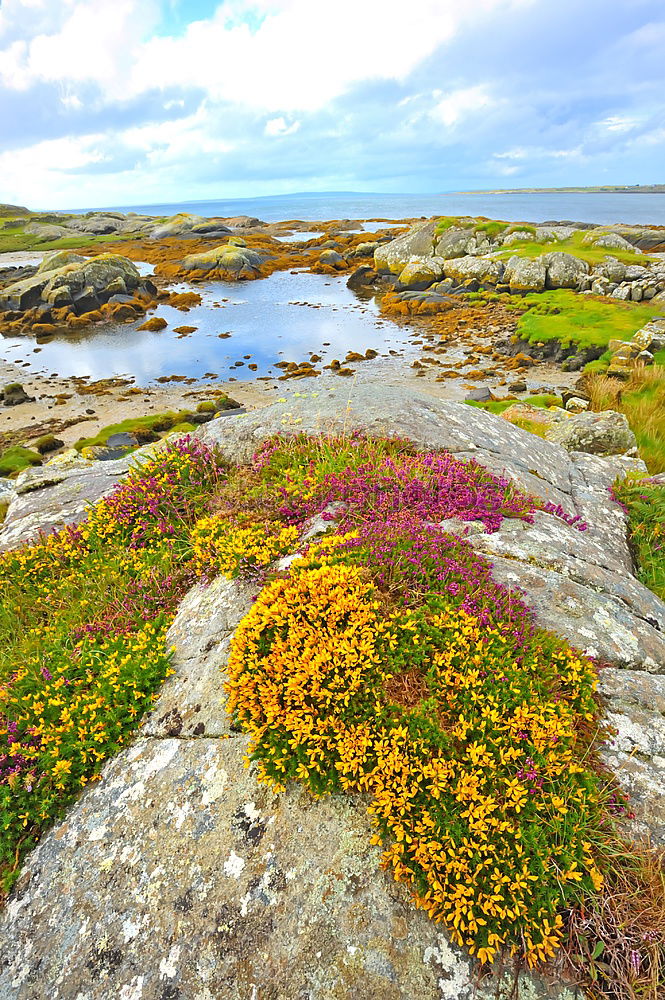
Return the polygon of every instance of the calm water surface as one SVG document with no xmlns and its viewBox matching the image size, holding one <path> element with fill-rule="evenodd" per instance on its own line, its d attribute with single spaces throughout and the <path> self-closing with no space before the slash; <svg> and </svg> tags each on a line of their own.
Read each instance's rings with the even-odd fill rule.
<svg viewBox="0 0 665 1000">
<path fill-rule="evenodd" d="M 25 337 L 0 337 L 0 357 L 13 362 L 27 362 L 26 372 L 67 376 L 89 376 L 94 379 L 123 375 L 132 377 L 141 385 L 148 385 L 160 376 L 179 374 L 199 378 L 210 372 L 221 378 L 251 379 L 261 375 L 279 375 L 274 362 L 308 360 L 311 352 L 322 355 L 324 365 L 334 358 L 343 359 L 349 350 L 364 353 L 368 347 L 387 355 L 389 350 L 404 351 L 407 358 L 417 357 L 417 348 L 408 343 L 409 329 L 381 316 L 374 299 L 361 299 L 346 287 L 346 277 L 284 272 L 278 272 L 266 279 L 241 283 L 217 282 L 195 288 L 202 296 L 202 305 L 185 313 L 163 303 L 151 314 L 163 317 L 170 326 L 161 332 L 138 331 L 140 323 L 100 326 L 89 332 L 57 335 L 40 343 Z M 195 333 L 179 337 L 173 327 L 197 326 Z M 173 285 L 177 291 L 191 290 L 191 285 Z M 258 365 L 256 370 L 249 370 L 248 364 Z"/>
<path fill-rule="evenodd" d="M 270 223 L 292 219 L 308 220 L 353 219 L 394 219 L 438 215 L 481 215 L 501 220 L 540 222 L 555 220 L 568 220 L 601 224 L 627 223 L 665 225 L 665 194 L 575 193 L 526 193 L 510 192 L 503 194 L 477 192 L 466 194 L 377 194 L 334 192 L 256 198 L 201 201 L 186 201 L 170 204 L 147 204 L 103 207 L 157 215 L 170 215 L 183 211 L 209 216 L 252 215 Z"/>
</svg>

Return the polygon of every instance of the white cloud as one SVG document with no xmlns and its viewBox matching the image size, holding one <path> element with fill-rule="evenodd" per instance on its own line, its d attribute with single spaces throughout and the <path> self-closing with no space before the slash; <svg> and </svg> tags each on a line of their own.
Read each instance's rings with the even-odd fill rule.
<svg viewBox="0 0 665 1000">
<path fill-rule="evenodd" d="M 331 8 L 308 0 L 234 0 L 220 5 L 212 18 L 190 23 L 182 37 L 149 36 L 159 20 L 159 3 L 153 0 L 54 0 L 51 7 L 63 10 L 59 30 L 11 45 L 0 56 L 0 71 L 7 87 L 24 88 L 39 80 L 96 81 L 110 98 L 130 98 L 156 87 L 201 87 L 210 97 L 268 111 L 282 112 L 318 109 L 357 82 L 373 78 L 402 80 L 440 45 L 451 40 L 464 26 L 481 21 L 494 9 L 512 10 L 533 0 L 479 0 L 462 6 L 457 0 L 414 0 L 405 16 L 403 0 L 338 0 Z M 91 39 L 102 39 L 104 44 L 91 44 Z"/>
<path fill-rule="evenodd" d="M 471 115 L 487 109 L 497 103 L 484 86 L 477 85 L 472 87 L 458 89 L 447 94 L 440 99 L 430 113 L 433 118 L 450 129 Z M 440 92 L 435 92 L 437 99 Z"/>
<path fill-rule="evenodd" d="M 281 116 L 276 118 L 271 119 L 266 122 L 264 130 L 265 135 L 270 136 L 285 136 L 293 134 L 300 128 L 300 122 L 296 120 L 292 124 L 288 125 L 284 117 Z"/>
</svg>

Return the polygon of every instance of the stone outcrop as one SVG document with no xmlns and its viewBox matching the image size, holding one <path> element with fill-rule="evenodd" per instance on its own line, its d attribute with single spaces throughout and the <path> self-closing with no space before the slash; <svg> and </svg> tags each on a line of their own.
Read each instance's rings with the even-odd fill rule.
<svg viewBox="0 0 665 1000">
<path fill-rule="evenodd" d="M 199 272 L 209 277 L 217 276 L 226 280 L 250 280 L 260 277 L 262 260 L 259 254 L 250 249 L 229 244 L 225 244 L 206 251 L 187 256 L 183 259 L 181 267 L 184 271 L 193 272 Z"/>
<path fill-rule="evenodd" d="M 0 310 L 23 311 L 37 307 L 69 307 L 79 314 L 96 309 L 116 294 L 127 294 L 149 286 L 139 273 L 133 262 L 119 255 L 107 253 L 90 258 L 77 257 L 74 261 L 49 269 L 49 265 L 38 270 L 33 276 L 10 285 L 0 291 Z"/>
<path fill-rule="evenodd" d="M 179 213 L 164 222 L 152 227 L 149 234 L 151 239 L 176 238 L 198 238 L 203 237 L 216 238 L 231 234 L 231 229 L 219 220 L 205 219 L 200 216 L 192 215 L 188 213 Z"/>
<path fill-rule="evenodd" d="M 377 268 L 399 275 L 412 257 L 431 257 L 433 253 L 437 237 L 437 220 L 432 220 L 424 224 L 414 226 L 406 233 L 387 243 L 379 245 L 374 252 L 374 258 Z"/>
<path fill-rule="evenodd" d="M 134 742 L 104 768 L 103 780 L 89 790 L 28 858 L 4 915 L 0 952 L 0 996 L 23 1000 L 332 1000 L 360 997 L 381 1000 L 508 1000 L 574 1000 L 575 990 L 526 975 L 512 994 L 510 977 L 476 983 L 473 965 L 379 868 L 362 799 L 334 796 L 315 801 L 293 786 L 277 797 L 257 782 L 254 771 L 243 767 L 247 739 L 234 729 L 222 706 L 223 673 L 232 632 L 252 602 L 252 585 L 219 579 L 207 587 L 198 584 L 185 598 L 167 639 L 175 648 L 174 671 Z M 607 752 L 635 796 L 636 828 L 662 842 L 665 818 L 662 790 L 665 711 L 665 606 L 633 577 L 623 512 L 607 492 L 615 477 L 640 463 L 571 453 L 480 410 L 385 386 L 361 386 L 351 390 L 298 396 L 243 416 L 212 421 L 196 433 L 232 461 L 243 461 L 272 433 L 363 431 L 411 438 L 419 448 L 447 448 L 462 458 L 473 458 L 589 523 L 584 533 L 552 514 L 537 513 L 532 524 L 508 519 L 492 536 L 462 522 L 445 522 L 447 531 L 467 532 L 470 543 L 491 560 L 496 578 L 525 591 L 539 621 L 614 666 L 603 669 L 603 692 L 619 732 Z"/>
<path fill-rule="evenodd" d="M 444 268 L 445 276 L 460 284 L 465 284 L 472 281 L 476 281 L 480 284 L 495 284 L 501 280 L 504 272 L 504 266 L 503 262 L 490 257 L 466 256 L 446 261 Z"/>
<path fill-rule="evenodd" d="M 90 505 L 112 490 L 118 481 L 126 475 L 132 460 L 128 457 L 114 461 L 94 463 L 78 458 L 67 464 L 57 462 L 40 467 L 23 470 L 13 483 L 14 494 L 0 532 L 0 552 L 36 538 L 41 532 L 48 533 L 68 524 L 77 523 L 85 518 Z"/>
<path fill-rule="evenodd" d="M 586 262 L 579 259 L 570 254 L 562 252 L 553 252 L 542 256 L 542 261 L 547 268 L 547 276 L 546 287 L 553 289 L 564 288 L 576 288 L 583 277 L 589 273 L 589 266 Z"/>
<path fill-rule="evenodd" d="M 601 456 L 624 455 L 631 457 L 637 454 L 637 441 L 624 414 L 612 410 L 592 412 L 582 405 L 563 408 L 555 407 L 547 409 L 530 405 L 527 400 L 512 405 L 502 413 L 502 418 L 510 422 L 527 420 L 540 426 L 546 439 L 559 444 L 571 452 L 581 452 Z"/>
<path fill-rule="evenodd" d="M 541 256 L 534 259 L 513 256 L 508 260 L 503 278 L 504 282 L 509 285 L 511 292 L 544 291 L 547 279 L 547 267 Z"/>
</svg>

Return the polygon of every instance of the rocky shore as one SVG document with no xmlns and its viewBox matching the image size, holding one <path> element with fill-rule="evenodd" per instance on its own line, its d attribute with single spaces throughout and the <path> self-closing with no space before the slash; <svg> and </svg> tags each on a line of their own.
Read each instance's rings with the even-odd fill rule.
<svg viewBox="0 0 665 1000">
<path fill-rule="evenodd" d="M 78 333 L 94 339 L 95 333 L 124 326 L 159 331 L 168 324 L 155 313 L 162 302 L 196 314 L 199 289 L 215 283 L 265 280 L 278 271 L 313 273 L 344 281 L 361 298 L 374 297 L 382 313 L 404 324 L 413 360 L 405 364 L 400 350 L 380 356 L 362 346 L 326 363 L 311 349 L 310 356 L 276 361 L 277 375 L 260 379 L 188 378 L 177 371 L 157 384 L 142 386 L 125 377 L 100 379 L 35 374 L 26 361 L 0 361 L 0 387 L 19 385 L 21 392 L 8 393 L 0 413 L 0 446 L 32 447 L 44 435 L 54 434 L 64 447 L 129 418 L 187 408 L 223 391 L 248 408 L 260 406 L 279 396 L 284 380 L 317 378 L 322 389 L 348 375 L 363 383 L 387 380 L 395 385 L 420 386 L 437 398 L 510 399 L 527 404 L 535 392 L 575 399 L 578 410 L 589 405 L 583 379 L 574 374 L 594 362 L 610 374 L 625 378 L 637 367 L 651 364 L 665 346 L 665 322 L 657 318 L 665 308 L 665 246 L 663 229 L 622 226 L 508 224 L 463 218 L 366 224 L 360 220 L 292 221 L 268 225 L 255 218 L 207 219 L 182 213 L 167 220 L 108 211 L 80 216 L 18 217 L 23 226 L 3 230 L 52 246 L 49 241 L 78 240 L 77 249 L 38 251 L 40 262 L 15 260 L 0 269 L 0 333 L 40 345 Z M 570 330 L 586 324 L 575 312 L 597 302 L 623 318 L 637 317 L 629 334 L 591 341 L 527 338 L 522 331 L 522 313 L 571 314 Z M 179 336 L 195 335 L 196 325 L 176 327 Z M 534 420 L 524 409 L 516 418 Z"/>
</svg>

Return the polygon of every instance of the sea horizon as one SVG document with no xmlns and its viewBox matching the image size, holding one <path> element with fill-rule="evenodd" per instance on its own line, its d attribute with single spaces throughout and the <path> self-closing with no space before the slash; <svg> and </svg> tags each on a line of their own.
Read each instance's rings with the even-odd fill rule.
<svg viewBox="0 0 665 1000">
<path fill-rule="evenodd" d="M 582 192 L 520 191 L 497 193 L 482 191 L 470 193 L 412 194 L 332 191 L 328 192 L 305 192 L 282 195 L 264 195 L 250 198 L 192 199 L 173 202 L 107 204 L 76 209 L 64 208 L 50 210 L 79 214 L 94 211 L 118 211 L 161 216 L 170 216 L 186 210 L 207 217 L 255 216 L 268 223 L 292 220 L 311 221 L 338 219 L 395 219 L 459 215 L 480 216 L 507 221 L 540 223 L 558 221 L 601 224 L 665 225 L 665 194 L 657 192 L 628 192 L 586 191 Z"/>
</svg>

